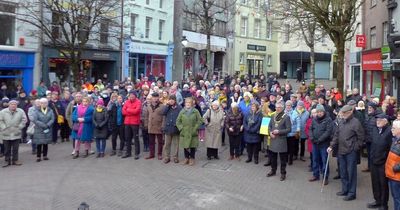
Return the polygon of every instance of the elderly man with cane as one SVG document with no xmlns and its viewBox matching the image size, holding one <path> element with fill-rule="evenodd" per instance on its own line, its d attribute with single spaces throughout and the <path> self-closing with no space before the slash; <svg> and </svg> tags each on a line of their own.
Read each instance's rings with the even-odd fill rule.
<svg viewBox="0 0 400 210">
<path fill-rule="evenodd" d="M 356 199 L 357 173 L 357 162 L 358 152 L 362 146 L 365 136 L 364 130 L 360 122 L 353 115 L 353 109 L 350 105 L 346 105 L 341 109 L 343 120 L 339 124 L 336 130 L 331 143 L 327 150 L 328 154 L 331 152 L 333 147 L 338 146 L 338 159 L 340 163 L 340 173 L 342 185 L 342 190 L 336 194 L 339 196 L 345 196 L 342 200 L 349 201 Z"/>
</svg>

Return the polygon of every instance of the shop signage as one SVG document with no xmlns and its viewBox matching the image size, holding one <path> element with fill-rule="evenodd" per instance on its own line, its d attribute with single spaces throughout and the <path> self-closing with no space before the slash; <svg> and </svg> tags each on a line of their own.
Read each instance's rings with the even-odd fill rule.
<svg viewBox="0 0 400 210">
<path fill-rule="evenodd" d="M 262 60 L 264 60 L 264 56 L 260 55 L 249 54 L 248 56 L 247 54 L 247 59 Z"/>
<path fill-rule="evenodd" d="M 362 34 L 363 35 L 356 35 L 356 47 L 360 47 L 364 49 L 365 47 L 366 49 L 366 35 Z"/>
<path fill-rule="evenodd" d="M 7 52 L 1 52 L 0 50 L 0 67 L 5 67 L 22 66 L 26 66 L 27 64 L 27 59 L 28 61 L 27 55 L 23 53 Z"/>
<path fill-rule="evenodd" d="M 387 46 L 381 48 L 382 58 L 382 70 L 385 71 L 390 71 L 391 69 L 391 65 L 390 48 Z"/>
<path fill-rule="evenodd" d="M 168 46 L 164 45 L 160 45 L 145 43 L 131 42 L 130 46 L 129 48 L 131 53 L 150 54 L 163 55 L 167 55 L 168 53 Z"/>
<path fill-rule="evenodd" d="M 381 71 L 382 69 L 382 54 L 380 50 L 378 51 L 376 51 L 363 53 L 362 58 L 362 66 L 363 70 L 370 71 Z"/>
<path fill-rule="evenodd" d="M 247 46 L 248 51 L 249 50 L 262 51 L 266 51 L 266 46 L 255 45 L 249 44 Z"/>
</svg>

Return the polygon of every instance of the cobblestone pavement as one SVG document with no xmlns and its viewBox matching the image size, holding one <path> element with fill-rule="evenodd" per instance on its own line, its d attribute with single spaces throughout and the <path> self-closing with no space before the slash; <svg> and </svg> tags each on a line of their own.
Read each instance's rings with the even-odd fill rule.
<svg viewBox="0 0 400 210">
<path fill-rule="evenodd" d="M 28 145 L 21 145 L 20 159 L 25 165 L 0 168 L 0 210 L 67 210 L 76 209 L 82 201 L 88 202 L 91 210 L 122 210 L 141 209 L 145 210 L 158 209 L 230 209 L 307 210 L 351 210 L 366 209 L 366 203 L 372 200 L 369 173 L 360 173 L 361 165 L 359 170 L 357 200 L 346 202 L 334 194 L 340 190 L 340 182 L 332 179 L 321 194 L 320 189 L 320 183 L 308 183 L 311 173 L 307 172 L 308 162 L 295 161 L 294 165 L 288 167 L 288 176 L 286 181 L 280 183 L 279 176 L 269 178 L 265 176 L 268 168 L 262 165 L 266 158 L 261 159 L 260 164 L 249 163 L 227 160 L 228 152 L 228 146 L 223 147 L 220 151 L 221 160 L 206 161 L 204 145 L 199 148 L 196 165 L 192 167 L 173 163 L 165 164 L 157 160 L 145 160 L 142 154 L 139 160 L 110 157 L 107 152 L 106 158 L 96 159 L 93 155 L 85 159 L 81 158 L 74 160 L 70 157 L 71 143 L 64 143 L 49 146 L 49 161 L 35 162 L 36 158 L 30 153 Z M 331 169 L 333 173 L 336 163 L 332 159 Z"/>
</svg>

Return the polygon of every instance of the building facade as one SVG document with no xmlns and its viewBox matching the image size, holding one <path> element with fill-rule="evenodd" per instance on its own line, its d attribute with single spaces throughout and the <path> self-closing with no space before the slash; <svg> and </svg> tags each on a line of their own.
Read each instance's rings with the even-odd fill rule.
<svg viewBox="0 0 400 210">
<path fill-rule="evenodd" d="M 391 70 L 393 82 L 392 81 L 393 94 L 396 98 L 400 96 L 400 9 L 398 0 L 389 0 L 387 5 L 390 23 L 389 26 L 389 33 L 388 42 L 390 50 Z"/>
<path fill-rule="evenodd" d="M 274 29 L 274 20 L 271 14 L 267 12 L 269 6 L 269 1 L 264 2 L 262 1 L 256 1 L 245 0 L 241 1 L 237 1 L 236 12 L 234 19 L 235 24 L 234 25 L 234 60 L 231 69 L 231 73 L 235 72 L 244 75 L 276 74 L 279 70 L 278 59 L 278 43 L 277 39 L 278 35 Z"/>
<path fill-rule="evenodd" d="M 385 94 L 390 94 L 390 58 L 388 63 L 385 57 L 387 57 L 390 52 L 388 49 L 388 38 L 387 40 L 389 30 L 388 15 L 387 2 L 383 1 L 364 1 L 362 8 L 363 9 L 362 16 L 362 25 L 363 33 L 366 37 L 366 47 L 362 52 L 361 58 L 362 62 L 362 71 L 363 83 L 362 90 L 368 97 L 373 96 L 383 98 Z"/>
<path fill-rule="evenodd" d="M 153 75 L 156 77 L 164 75 L 166 79 L 171 80 L 172 76 L 173 41 L 173 30 L 174 2 L 165 0 L 137 0 L 133 2 L 130 1 L 126 3 L 125 8 L 126 13 L 129 13 L 129 17 L 125 17 L 124 21 L 129 27 L 124 29 L 127 33 L 125 37 L 125 51 L 129 51 L 125 55 L 125 65 L 123 71 L 123 77 L 129 77 L 133 79 L 138 79 L 145 75 L 146 76 Z"/>
</svg>

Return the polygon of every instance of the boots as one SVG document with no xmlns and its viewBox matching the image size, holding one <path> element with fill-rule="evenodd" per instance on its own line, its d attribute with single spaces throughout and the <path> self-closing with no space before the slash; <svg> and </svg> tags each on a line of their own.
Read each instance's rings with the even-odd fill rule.
<svg viewBox="0 0 400 210">
<path fill-rule="evenodd" d="M 189 162 L 189 166 L 193 166 L 195 164 L 195 160 L 194 159 L 190 159 Z"/>
<path fill-rule="evenodd" d="M 74 154 L 73 159 L 77 159 L 79 156 L 79 151 L 75 151 L 75 156 Z"/>
<path fill-rule="evenodd" d="M 185 159 L 182 164 L 185 165 L 189 164 L 189 159 L 185 158 Z"/>
<path fill-rule="evenodd" d="M 89 151 L 87 150 L 85 150 L 85 154 L 81 157 L 83 158 L 87 158 L 89 155 Z"/>
<path fill-rule="evenodd" d="M 110 155 L 111 156 L 115 156 L 116 155 L 116 151 L 114 150 L 113 150 Z"/>
</svg>

